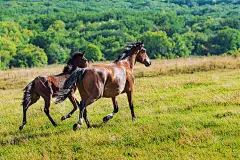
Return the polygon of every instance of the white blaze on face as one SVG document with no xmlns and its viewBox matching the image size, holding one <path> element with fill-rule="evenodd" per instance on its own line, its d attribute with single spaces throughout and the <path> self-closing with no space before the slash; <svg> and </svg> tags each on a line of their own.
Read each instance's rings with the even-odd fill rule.
<svg viewBox="0 0 240 160">
<path fill-rule="evenodd" d="M 151 62 L 148 56 L 146 60 L 148 64 L 151 64 Z"/>
</svg>

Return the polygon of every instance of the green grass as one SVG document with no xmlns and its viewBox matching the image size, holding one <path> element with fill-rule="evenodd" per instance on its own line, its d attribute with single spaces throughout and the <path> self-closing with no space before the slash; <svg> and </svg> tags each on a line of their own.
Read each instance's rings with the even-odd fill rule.
<svg viewBox="0 0 240 160">
<path fill-rule="evenodd" d="M 0 89 L 0 159 L 112 159 L 240 159 L 240 69 L 222 69 L 214 71 L 200 72 L 189 74 L 165 75 L 158 75 L 136 78 L 134 97 L 135 113 L 137 117 L 137 121 L 132 123 L 126 95 L 120 95 L 118 99 L 119 107 L 119 112 L 107 124 L 102 124 L 102 118 L 113 111 L 112 103 L 110 99 L 101 99 L 88 107 L 88 114 L 90 122 L 97 127 L 88 130 L 85 122 L 82 128 L 74 132 L 71 126 L 78 121 L 78 110 L 71 118 L 61 122 L 60 118 L 71 110 L 72 106 L 68 100 L 58 105 L 51 103 L 51 113 L 53 117 L 58 123 L 59 127 L 53 127 L 43 111 L 43 102 L 42 100 L 29 108 L 27 115 L 28 123 L 22 131 L 17 130 L 22 120 L 22 109 L 20 105 L 22 96 L 22 87 L 11 88 L 7 89 Z M 75 93 L 79 98 L 79 94 Z"/>
</svg>

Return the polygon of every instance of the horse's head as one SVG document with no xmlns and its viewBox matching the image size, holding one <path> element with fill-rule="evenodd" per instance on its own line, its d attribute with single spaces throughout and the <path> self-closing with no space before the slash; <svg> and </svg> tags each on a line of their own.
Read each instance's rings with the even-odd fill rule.
<svg viewBox="0 0 240 160">
<path fill-rule="evenodd" d="M 89 66 L 88 62 L 89 61 L 85 58 L 84 53 L 80 52 L 75 52 L 72 57 L 68 60 L 67 65 L 64 67 L 63 72 L 64 73 L 66 73 L 74 71 L 77 67 L 81 68 L 85 68 Z"/>
<path fill-rule="evenodd" d="M 85 52 L 81 53 L 83 52 L 75 52 L 72 58 L 71 59 L 72 63 L 71 61 L 72 64 L 71 64 L 73 68 L 78 68 L 76 67 L 83 68 L 88 67 L 89 65 L 88 60 L 85 58 L 84 53 Z"/>
<path fill-rule="evenodd" d="M 145 50 L 143 41 L 141 42 L 133 43 L 129 43 L 122 55 L 120 56 L 119 57 L 115 62 L 117 62 L 121 60 L 123 60 L 128 57 L 132 57 L 132 58 L 134 57 L 133 61 L 134 59 L 135 63 L 136 61 L 141 63 L 148 67 L 151 65 L 151 62 L 146 52 L 146 48 Z"/>
<path fill-rule="evenodd" d="M 141 42 L 139 42 L 135 43 L 136 53 L 135 51 L 136 57 L 136 61 L 143 64 L 147 67 L 149 67 L 151 64 L 151 62 L 146 52 L 146 48 L 145 50 L 143 41 Z"/>
</svg>

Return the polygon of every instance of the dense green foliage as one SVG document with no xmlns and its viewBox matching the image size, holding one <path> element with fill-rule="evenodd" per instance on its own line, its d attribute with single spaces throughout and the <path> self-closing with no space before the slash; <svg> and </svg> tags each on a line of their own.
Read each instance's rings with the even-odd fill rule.
<svg viewBox="0 0 240 160">
<path fill-rule="evenodd" d="M 105 59 L 112 60 L 118 56 L 126 43 L 138 40 L 145 40 L 147 50 L 151 58 L 164 58 L 185 57 L 195 55 L 218 55 L 226 53 L 233 54 L 239 53 L 240 43 L 240 0 L 160 0 L 156 1 L 152 0 L 129 0 L 123 1 L 117 0 L 111 1 L 107 0 L 97 1 L 93 0 L 87 1 L 59 1 L 55 0 L 51 1 L 42 0 L 4 1 L 0 1 L 0 51 L 1 59 L 0 68 L 4 69 L 9 66 L 22 67 L 32 67 L 46 64 L 46 55 L 48 64 L 59 63 L 64 63 L 71 53 L 77 50 L 89 49 L 89 46 L 96 46 L 99 53 L 88 53 L 89 57 L 95 60 Z M 36 54 L 40 61 L 35 63 Z M 39 49 L 33 50 L 34 46 L 44 50 Z"/>
<path fill-rule="evenodd" d="M 98 61 L 102 59 L 103 56 L 98 46 L 97 46 L 93 44 L 88 44 L 84 49 L 86 53 L 85 57 L 89 60 L 98 60 Z"/>
</svg>

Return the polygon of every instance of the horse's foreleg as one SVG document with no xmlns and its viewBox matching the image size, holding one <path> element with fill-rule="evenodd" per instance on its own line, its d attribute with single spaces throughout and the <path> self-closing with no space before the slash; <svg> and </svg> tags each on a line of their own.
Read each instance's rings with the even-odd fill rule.
<svg viewBox="0 0 240 160">
<path fill-rule="evenodd" d="M 57 126 L 56 122 L 53 120 L 51 116 L 49 111 L 50 105 L 50 98 L 46 98 L 44 99 L 45 101 L 45 106 L 44 111 L 47 116 L 51 122 L 54 126 Z"/>
<path fill-rule="evenodd" d="M 116 97 L 112 97 L 112 99 L 114 110 L 113 112 L 103 118 L 103 122 L 105 123 L 109 120 L 113 118 L 114 114 L 118 112 L 118 108 L 117 99 Z"/>
<path fill-rule="evenodd" d="M 77 110 L 79 104 L 75 97 L 72 95 L 70 95 L 69 97 L 69 101 L 70 100 L 74 107 L 71 112 L 64 116 L 62 116 L 61 120 L 64 120 L 71 117 L 73 113 Z"/>
<path fill-rule="evenodd" d="M 132 91 L 128 91 L 127 94 L 129 105 L 131 112 L 132 117 L 132 121 L 136 121 L 136 118 L 134 112 L 134 107 L 132 97 Z"/>
</svg>

